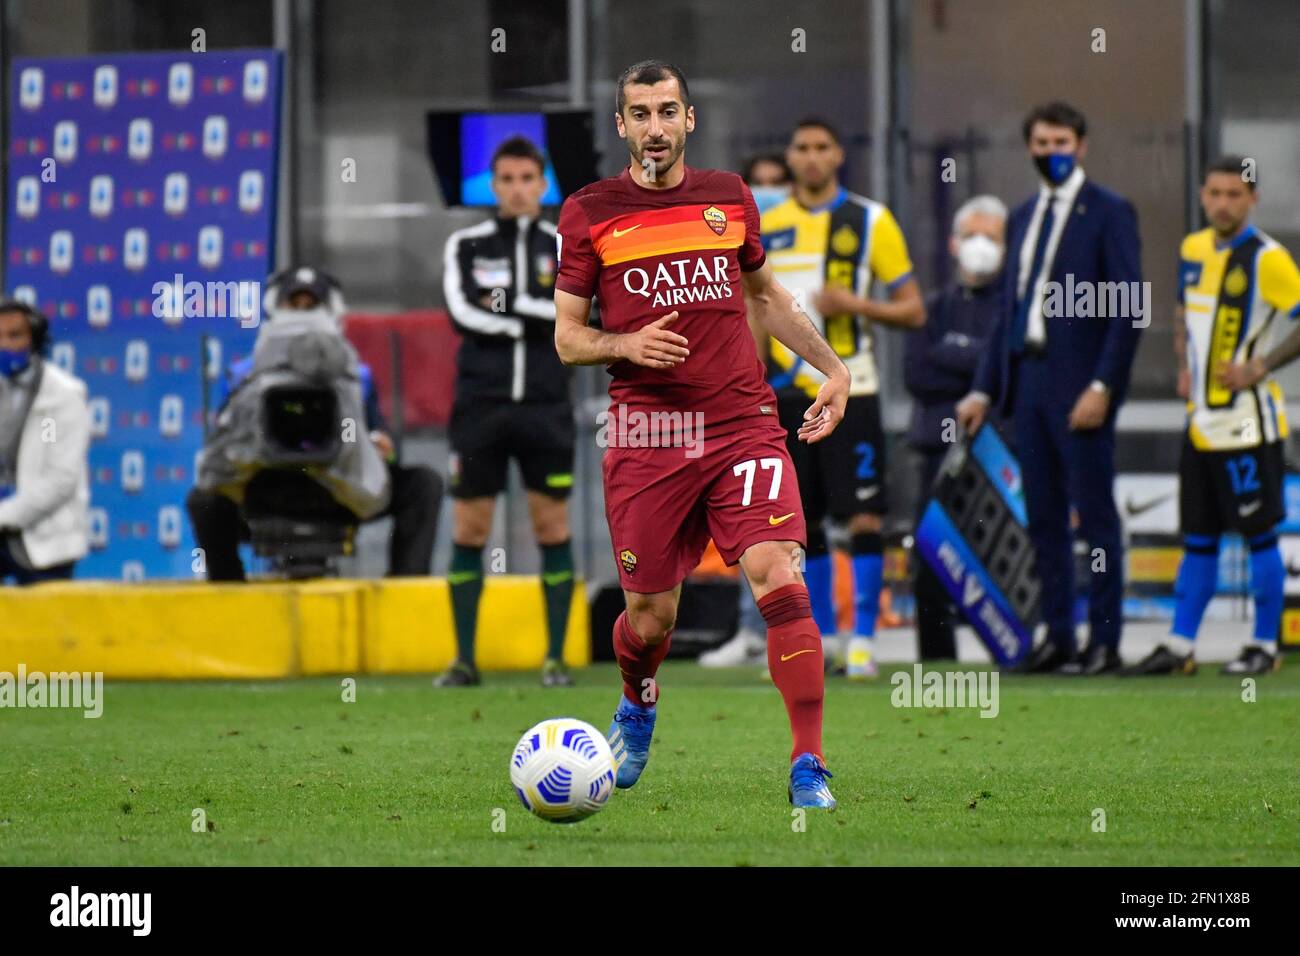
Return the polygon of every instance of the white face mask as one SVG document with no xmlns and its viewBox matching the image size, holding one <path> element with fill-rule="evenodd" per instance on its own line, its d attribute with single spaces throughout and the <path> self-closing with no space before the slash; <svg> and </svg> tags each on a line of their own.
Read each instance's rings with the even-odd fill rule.
<svg viewBox="0 0 1300 956">
<path fill-rule="evenodd" d="M 790 194 L 790 188 L 786 186 L 752 186 L 751 190 L 757 209 L 761 213 L 787 199 Z"/>
<path fill-rule="evenodd" d="M 957 250 L 957 260 L 962 270 L 970 275 L 983 278 L 996 273 L 1001 266 L 1004 252 L 1002 245 L 982 234 L 975 234 L 960 241 Z"/>
</svg>

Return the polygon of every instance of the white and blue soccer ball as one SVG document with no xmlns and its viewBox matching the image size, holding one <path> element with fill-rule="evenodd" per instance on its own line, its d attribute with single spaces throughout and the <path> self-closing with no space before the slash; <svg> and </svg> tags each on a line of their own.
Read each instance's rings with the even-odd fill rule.
<svg viewBox="0 0 1300 956">
<path fill-rule="evenodd" d="M 591 725 L 575 718 L 554 718 L 540 722 L 525 733 L 514 750 L 510 765 L 511 781 L 523 805 L 534 814 L 548 821 L 571 823 L 590 817 L 604 806 L 614 788 L 616 769 L 611 750 L 605 737 Z"/>
</svg>

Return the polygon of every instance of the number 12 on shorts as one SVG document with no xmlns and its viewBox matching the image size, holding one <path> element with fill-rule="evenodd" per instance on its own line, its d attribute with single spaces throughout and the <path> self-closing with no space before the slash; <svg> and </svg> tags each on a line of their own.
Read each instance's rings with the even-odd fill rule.
<svg viewBox="0 0 1300 956">
<path fill-rule="evenodd" d="M 755 474 L 758 468 L 769 470 L 773 472 L 767 500 L 774 500 L 778 498 L 782 474 L 783 463 L 779 457 L 769 457 L 767 458 L 746 460 L 734 466 L 732 475 L 745 477 L 742 500 L 742 506 L 747 506 L 751 504 Z"/>
<path fill-rule="evenodd" d="M 1225 462 L 1234 495 L 1240 497 L 1260 490 L 1260 483 L 1256 475 L 1257 465 L 1256 459 L 1251 455 L 1243 455 L 1235 459 L 1229 459 Z"/>
</svg>

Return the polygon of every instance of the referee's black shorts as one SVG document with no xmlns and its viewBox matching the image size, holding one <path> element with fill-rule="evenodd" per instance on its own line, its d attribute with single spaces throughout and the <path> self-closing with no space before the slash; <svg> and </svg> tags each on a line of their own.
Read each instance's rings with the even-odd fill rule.
<svg viewBox="0 0 1300 956">
<path fill-rule="evenodd" d="M 496 496 L 506 488 L 508 462 L 512 457 L 519 463 L 525 488 L 562 500 L 568 497 L 572 486 L 575 434 L 573 411 L 569 403 L 521 403 L 499 400 L 471 400 L 458 396 L 452 411 L 449 430 L 451 448 L 450 491 L 453 498 L 466 499 Z"/>
</svg>

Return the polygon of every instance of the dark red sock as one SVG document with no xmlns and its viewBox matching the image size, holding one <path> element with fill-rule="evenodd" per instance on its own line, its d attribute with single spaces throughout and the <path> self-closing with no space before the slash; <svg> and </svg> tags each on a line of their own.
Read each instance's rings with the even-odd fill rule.
<svg viewBox="0 0 1300 956">
<path fill-rule="evenodd" d="M 641 706 L 653 706 L 658 698 L 658 687 L 654 679 L 658 668 L 668 651 L 671 639 L 671 631 L 659 644 L 649 645 L 632 630 L 626 610 L 616 620 L 613 630 L 613 645 L 624 683 L 624 695 L 630 701 Z"/>
<path fill-rule="evenodd" d="M 785 703 L 793 735 L 792 758 L 807 752 L 822 757 L 822 736 L 824 685 L 824 664 L 821 634 L 812 616 L 809 596 L 805 584 L 795 583 L 778 588 L 756 602 L 767 624 L 767 649 L 770 674 Z"/>
</svg>

